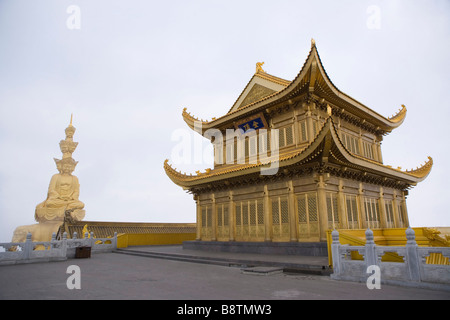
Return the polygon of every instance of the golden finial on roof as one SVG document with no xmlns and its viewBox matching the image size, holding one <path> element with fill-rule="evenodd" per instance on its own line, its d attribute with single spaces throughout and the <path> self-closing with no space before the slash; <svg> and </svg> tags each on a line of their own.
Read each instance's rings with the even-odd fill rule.
<svg viewBox="0 0 450 320">
<path fill-rule="evenodd" d="M 315 46 L 316 44 L 314 39 L 312 37 L 311 39 L 311 47 Z"/>
<path fill-rule="evenodd" d="M 266 72 L 262 69 L 262 65 L 265 63 L 263 62 L 257 62 L 256 65 L 256 73 L 258 73 L 260 71 L 265 73 Z"/>
</svg>

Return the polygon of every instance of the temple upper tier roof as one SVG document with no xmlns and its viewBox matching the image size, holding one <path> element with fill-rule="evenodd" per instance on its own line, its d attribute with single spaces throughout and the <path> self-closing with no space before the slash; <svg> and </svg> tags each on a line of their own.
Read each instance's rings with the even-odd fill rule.
<svg viewBox="0 0 450 320">
<path fill-rule="evenodd" d="M 285 103 L 290 103 L 299 97 L 304 96 L 314 97 L 318 101 L 326 101 L 332 109 L 333 113 L 338 114 L 346 113 L 361 121 L 371 123 L 380 132 L 384 134 L 389 132 L 401 125 L 406 115 L 406 108 L 403 104 L 397 113 L 391 117 L 386 117 L 381 115 L 338 89 L 329 78 L 321 61 L 315 42 L 312 42 L 311 49 L 300 71 L 292 81 L 282 79 L 267 73 L 259 67 L 226 115 L 211 119 L 211 121 L 201 120 L 190 114 L 184 107 L 182 115 L 186 123 L 194 130 L 194 121 L 200 121 L 203 131 L 212 128 L 224 128 L 234 121 L 260 111 L 267 110 L 271 107 Z"/>
<path fill-rule="evenodd" d="M 318 169 L 318 166 L 325 166 L 326 170 L 355 179 L 371 181 L 375 183 L 385 184 L 401 188 L 408 188 L 415 185 L 426 178 L 430 172 L 433 164 L 432 158 L 428 156 L 428 161 L 418 169 L 403 171 L 399 168 L 395 168 L 351 153 L 342 142 L 331 117 L 328 118 L 314 140 L 305 148 L 288 153 L 283 153 L 275 158 L 259 159 L 257 163 L 249 164 L 239 164 L 219 167 L 213 170 L 208 169 L 203 173 L 198 172 L 194 175 L 189 175 L 179 172 L 170 165 L 167 159 L 164 163 L 165 172 L 174 183 L 186 189 L 193 189 L 205 187 L 216 186 L 223 184 L 227 186 L 234 181 L 240 182 L 245 181 L 257 180 L 265 177 L 261 175 L 261 169 L 276 164 L 278 167 L 277 174 L 284 174 L 299 173 L 312 168 Z"/>
</svg>

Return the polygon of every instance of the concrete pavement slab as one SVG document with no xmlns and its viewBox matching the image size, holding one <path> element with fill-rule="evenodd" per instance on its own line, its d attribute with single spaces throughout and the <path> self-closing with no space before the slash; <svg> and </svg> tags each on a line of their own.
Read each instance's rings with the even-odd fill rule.
<svg viewBox="0 0 450 320">
<path fill-rule="evenodd" d="M 258 276 L 242 273 L 240 268 L 214 265 L 184 262 L 112 253 L 93 254 L 90 259 L 71 259 L 67 261 L 7 266 L 0 266 L 0 299 L 84 299 L 89 300 L 114 299 L 205 300 L 249 300 L 348 299 L 417 299 L 450 300 L 450 292 L 383 285 L 378 289 L 369 290 L 366 284 L 331 280 L 328 276 L 323 276 L 276 273 L 272 275 Z M 67 280 L 72 274 L 67 274 L 67 268 L 72 265 L 78 266 L 80 271 L 80 289 L 68 289 Z"/>
</svg>

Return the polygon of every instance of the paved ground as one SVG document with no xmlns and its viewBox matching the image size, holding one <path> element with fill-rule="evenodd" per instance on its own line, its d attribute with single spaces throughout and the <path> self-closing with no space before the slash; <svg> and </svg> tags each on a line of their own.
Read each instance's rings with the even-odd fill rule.
<svg viewBox="0 0 450 320">
<path fill-rule="evenodd" d="M 184 262 L 114 253 L 105 253 L 101 254 L 93 254 L 90 259 L 73 259 L 62 262 L 41 263 L 6 266 L 0 266 L 0 299 L 151 299 L 174 300 L 226 300 L 317 299 L 415 299 L 450 300 L 450 292 L 382 285 L 380 290 L 369 290 L 364 283 L 345 282 L 332 280 L 326 276 L 274 274 L 261 276 L 242 273 L 240 268 L 215 265 Z M 66 283 L 71 274 L 65 273 L 70 265 L 80 266 L 81 289 L 68 289 Z"/>
</svg>

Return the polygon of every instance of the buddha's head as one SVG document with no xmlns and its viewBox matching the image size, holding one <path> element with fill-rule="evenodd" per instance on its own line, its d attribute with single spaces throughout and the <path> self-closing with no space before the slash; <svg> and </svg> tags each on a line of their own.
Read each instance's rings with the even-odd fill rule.
<svg viewBox="0 0 450 320">
<path fill-rule="evenodd" d="M 76 128 L 71 125 L 69 125 L 65 130 L 66 138 L 72 139 L 76 130 Z"/>
<path fill-rule="evenodd" d="M 63 158 L 62 160 L 54 159 L 58 170 L 60 174 L 71 175 L 75 168 L 78 162 L 74 160 L 74 159 L 70 157 L 71 158 Z"/>
</svg>

